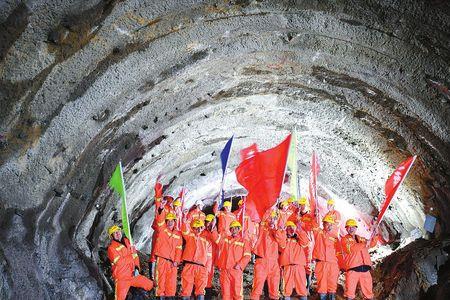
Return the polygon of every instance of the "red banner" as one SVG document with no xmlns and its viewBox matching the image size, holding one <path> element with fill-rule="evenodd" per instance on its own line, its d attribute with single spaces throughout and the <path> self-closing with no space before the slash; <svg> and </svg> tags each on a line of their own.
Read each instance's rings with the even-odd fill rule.
<svg viewBox="0 0 450 300">
<path fill-rule="evenodd" d="M 254 221 L 260 221 L 266 210 L 271 208 L 276 202 L 280 194 L 286 167 L 288 153 L 291 139 L 291 134 L 285 140 L 275 147 L 261 152 L 255 152 L 256 143 L 246 149 L 252 148 L 251 155 L 240 164 L 236 170 L 236 176 L 239 183 L 247 189 L 248 193 L 245 204 L 246 213 Z M 248 150 L 245 154 L 249 154 Z"/>
<path fill-rule="evenodd" d="M 381 207 L 377 220 L 377 224 L 380 223 L 385 213 L 396 193 L 399 187 L 406 177 L 416 158 L 416 156 L 413 156 L 402 162 L 388 179 L 385 184 L 385 194 L 386 198 Z"/>
<path fill-rule="evenodd" d="M 317 180 L 318 174 L 320 171 L 320 167 L 318 162 L 318 158 L 314 150 L 312 155 L 311 162 L 310 175 L 309 188 L 309 200 L 311 214 L 312 213 L 316 212 L 316 209 L 318 209 L 317 196 Z"/>
</svg>

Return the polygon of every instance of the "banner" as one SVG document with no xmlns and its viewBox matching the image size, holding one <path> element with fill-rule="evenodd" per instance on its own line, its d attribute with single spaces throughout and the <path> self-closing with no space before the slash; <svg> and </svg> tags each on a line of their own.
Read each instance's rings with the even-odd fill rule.
<svg viewBox="0 0 450 300">
<path fill-rule="evenodd" d="M 131 235 L 129 221 L 127 212 L 126 199 L 126 193 L 121 162 L 119 162 L 114 171 L 108 183 L 113 190 L 118 193 L 121 199 L 122 226 L 126 237 L 128 238 L 131 244 L 133 244 L 132 236 Z"/>
<path fill-rule="evenodd" d="M 289 151 L 288 160 L 288 167 L 290 171 L 290 191 L 291 197 L 295 200 L 297 200 L 299 196 L 298 191 L 298 173 L 297 152 L 297 137 L 295 129 L 292 134 L 291 143 Z"/>
</svg>

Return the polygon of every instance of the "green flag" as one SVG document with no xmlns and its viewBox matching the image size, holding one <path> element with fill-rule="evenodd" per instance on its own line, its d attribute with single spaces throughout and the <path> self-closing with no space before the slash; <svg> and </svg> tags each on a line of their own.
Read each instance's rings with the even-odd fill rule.
<svg viewBox="0 0 450 300">
<path fill-rule="evenodd" d="M 290 177 L 290 191 L 291 195 L 294 199 L 298 199 L 298 175 L 297 154 L 297 138 L 296 129 L 292 134 L 291 142 L 289 151 L 288 160 L 288 168 L 289 166 L 291 176 Z"/>
<path fill-rule="evenodd" d="M 119 162 L 114 171 L 109 181 L 109 185 L 114 191 L 118 193 L 121 199 L 121 204 L 122 222 L 123 230 L 126 236 L 129 240 L 132 245 L 133 243 L 132 237 L 131 235 L 128 217 L 127 211 L 126 200 L 126 192 L 124 182 L 121 162 Z"/>
</svg>

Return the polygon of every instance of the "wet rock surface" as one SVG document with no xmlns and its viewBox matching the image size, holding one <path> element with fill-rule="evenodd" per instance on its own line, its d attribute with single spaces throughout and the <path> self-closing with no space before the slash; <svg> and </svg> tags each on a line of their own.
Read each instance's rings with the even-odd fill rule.
<svg viewBox="0 0 450 300">
<path fill-rule="evenodd" d="M 414 230 L 421 232 L 425 215 L 430 213 L 438 218 L 434 242 L 417 241 L 393 253 L 379 267 L 380 298 L 414 299 L 447 295 L 448 263 L 434 273 L 432 259 L 446 247 L 442 241 L 450 233 L 450 117 L 450 45 L 450 4 L 446 1 L 154 1 L 126 0 L 52 1 L 38 0 L 33 2 L 13 1 L 0 2 L 0 277 L 0 298 L 83 299 L 101 299 L 112 294 L 102 255 L 108 240 L 104 229 L 120 219 L 118 200 L 106 185 L 116 163 L 123 162 L 127 186 L 131 224 L 138 249 L 144 254 L 149 252 L 153 214 L 152 185 L 160 173 L 167 193 L 177 193 L 182 186 L 188 188 L 187 204 L 201 199 L 209 206 L 218 192 L 220 177 L 218 154 L 229 137 L 235 133 L 235 154 L 230 157 L 230 171 L 240 162 L 236 151 L 256 141 L 261 149 L 272 147 L 295 127 L 299 136 L 299 168 L 302 194 L 306 194 L 310 154 L 315 148 L 320 158 L 319 195 L 323 198 L 331 197 L 348 204 L 367 216 L 375 215 L 382 200 L 384 182 L 395 166 L 409 155 L 416 154 L 420 157 L 381 226 L 385 237 L 394 246 L 409 238 Z M 231 172 L 225 184 L 227 197 L 243 193 Z M 421 256 L 397 254 L 417 248 L 428 254 Z M 395 273 L 403 275 L 398 288 L 393 285 Z M 403 292 L 400 287 L 415 287 Z M 415 266 L 409 272 L 402 267 Z"/>
</svg>

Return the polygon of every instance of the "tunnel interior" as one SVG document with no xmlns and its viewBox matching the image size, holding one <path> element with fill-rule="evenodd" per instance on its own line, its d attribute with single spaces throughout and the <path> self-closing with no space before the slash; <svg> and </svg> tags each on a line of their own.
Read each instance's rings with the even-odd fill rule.
<svg viewBox="0 0 450 300">
<path fill-rule="evenodd" d="M 300 194 L 307 195 L 311 153 L 315 150 L 319 154 L 321 169 L 318 185 L 320 199 L 334 198 L 350 214 L 357 212 L 370 218 L 376 215 L 384 196 L 384 182 L 400 162 L 413 154 L 419 157 L 381 225 L 381 231 L 386 244 L 377 264 L 375 290 L 381 299 L 426 299 L 447 297 L 450 269 L 447 262 L 450 206 L 450 7 L 449 1 L 299 1 L 231 0 L 221 1 L 167 0 L 0 1 L 0 200 L 0 299 L 27 298 L 31 295 L 44 299 L 101 299 L 111 293 L 100 253 L 108 244 L 107 227 L 120 220 L 120 203 L 107 184 L 117 162 L 123 162 L 132 231 L 139 252 L 149 253 L 155 179 L 160 175 L 166 193 L 177 194 L 182 187 L 187 188 L 186 205 L 201 201 L 210 207 L 219 190 L 221 177 L 219 153 L 230 136 L 234 134 L 234 144 L 225 183 L 226 198 L 246 194 L 233 172 L 240 161 L 238 151 L 255 142 L 260 149 L 272 148 L 293 130 L 297 130 Z M 437 218 L 434 234 L 426 234 L 423 226 L 426 214 Z"/>
</svg>

